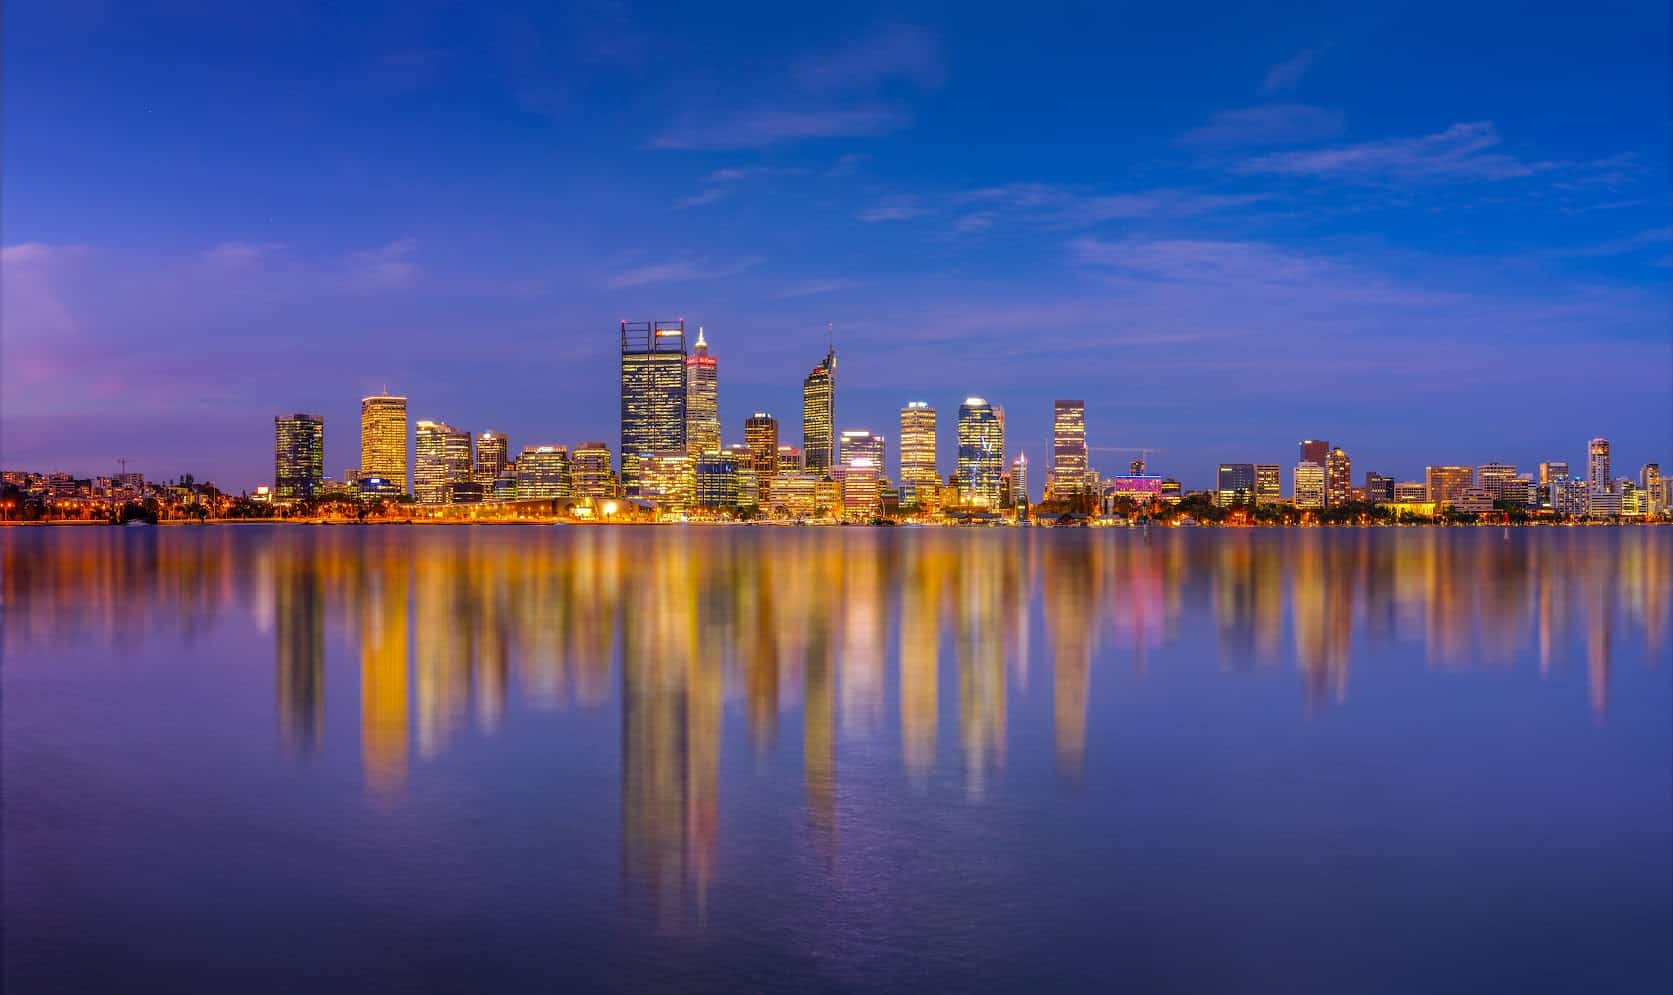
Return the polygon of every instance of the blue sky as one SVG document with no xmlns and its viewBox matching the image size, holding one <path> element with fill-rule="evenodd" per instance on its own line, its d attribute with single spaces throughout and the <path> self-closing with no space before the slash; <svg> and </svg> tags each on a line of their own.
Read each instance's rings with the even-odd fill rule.
<svg viewBox="0 0 1673 995">
<path fill-rule="evenodd" d="M 502 9 L 418 4 L 346 13 L 339 5 L 55 4 L 9 4 L 4 53 L 2 444 L 5 466 L 106 473 L 124 456 L 156 478 L 191 472 L 239 489 L 271 477 L 271 416 L 300 409 L 325 415 L 330 474 L 357 463 L 358 397 L 387 386 L 411 397 L 411 416 L 506 432 L 515 446 L 617 438 L 616 321 L 681 317 L 704 326 L 720 362 L 723 435 L 739 442 L 747 413 L 767 408 L 799 442 L 799 385 L 834 323 L 840 361 L 839 423 L 895 437 L 904 401 L 927 399 L 940 409 L 946 473 L 958 400 L 976 393 L 1007 406 L 1011 451 L 1026 450 L 1043 480 L 1053 397 L 1085 397 L 1093 446 L 1157 446 L 1153 467 L 1205 487 L 1218 460 L 1293 463 L 1299 438 L 1323 436 L 1348 448 L 1356 466 L 1415 479 L 1425 463 L 1582 459 L 1590 435 L 1610 436 L 1622 467 L 1673 462 L 1668 5 L 1385 4 L 861 7 L 564 4 Z"/>
</svg>

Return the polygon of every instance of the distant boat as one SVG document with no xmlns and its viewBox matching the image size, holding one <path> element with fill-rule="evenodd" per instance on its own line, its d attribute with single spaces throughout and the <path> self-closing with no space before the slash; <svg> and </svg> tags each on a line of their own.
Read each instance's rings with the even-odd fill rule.
<svg viewBox="0 0 1673 995">
<path fill-rule="evenodd" d="M 148 527 L 153 523 L 137 519 L 126 521 L 125 527 Z"/>
</svg>

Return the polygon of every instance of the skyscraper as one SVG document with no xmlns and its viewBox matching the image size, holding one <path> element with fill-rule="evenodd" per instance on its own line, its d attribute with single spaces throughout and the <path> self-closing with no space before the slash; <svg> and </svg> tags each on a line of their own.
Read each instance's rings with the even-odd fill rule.
<svg viewBox="0 0 1673 995">
<path fill-rule="evenodd" d="M 828 471 L 836 462 L 834 419 L 836 362 L 833 346 L 822 360 L 804 379 L 803 396 L 803 458 L 806 469 L 821 472 Z"/>
<path fill-rule="evenodd" d="M 1325 467 L 1330 447 L 1328 440 L 1303 440 L 1299 447 L 1300 451 L 1299 456 L 1300 461 L 1317 463 L 1321 467 Z"/>
<path fill-rule="evenodd" d="M 1520 502 L 1525 499 L 1525 487 L 1518 482 L 1516 466 L 1497 463 L 1488 463 L 1476 468 L 1476 486 L 1489 493 L 1493 500 L 1516 500 Z"/>
<path fill-rule="evenodd" d="M 1295 507 L 1305 509 L 1318 509 L 1326 506 L 1326 471 L 1324 466 L 1308 460 L 1303 460 L 1295 465 L 1293 472 L 1293 498 Z"/>
<path fill-rule="evenodd" d="M 1350 502 L 1352 489 L 1351 478 L 1351 460 L 1343 448 L 1337 447 L 1328 452 L 1325 463 L 1326 472 L 1327 504 L 1331 506 L 1341 506 Z"/>
<path fill-rule="evenodd" d="M 428 420 L 419 420 L 415 428 L 414 494 L 420 504 L 441 504 L 450 502 L 453 485 L 472 482 L 471 436 L 468 431 Z"/>
<path fill-rule="evenodd" d="M 504 435 L 489 430 L 482 433 L 476 439 L 474 463 L 474 476 L 476 481 L 489 488 L 508 465 L 508 441 Z"/>
<path fill-rule="evenodd" d="M 1463 492 L 1473 486 L 1473 469 L 1468 466 L 1427 466 L 1426 471 L 1426 489 L 1428 501 L 1440 506 L 1456 502 Z"/>
<path fill-rule="evenodd" d="M 639 493 L 639 463 L 643 453 L 686 451 L 687 387 L 686 345 L 684 319 L 675 321 L 621 322 L 621 383 L 620 462 L 623 493 L 633 497 Z"/>
<path fill-rule="evenodd" d="M 1053 460 L 1049 479 L 1052 496 L 1056 499 L 1063 499 L 1083 492 L 1090 488 L 1088 451 L 1086 437 L 1084 400 L 1054 400 L 1053 429 Z"/>
<path fill-rule="evenodd" d="M 1217 471 L 1216 490 L 1216 504 L 1221 507 L 1230 507 L 1235 504 L 1248 504 L 1254 502 L 1256 495 L 1255 465 L 1238 463 L 1240 464 L 1220 464 Z"/>
<path fill-rule="evenodd" d="M 745 422 L 745 445 L 749 450 L 760 490 L 765 493 L 769 488 L 771 479 L 778 473 L 779 426 L 776 418 L 766 411 L 756 411 Z"/>
<path fill-rule="evenodd" d="M 1010 495 L 1010 504 L 1015 507 L 1024 507 L 1029 503 L 1028 490 L 1028 461 L 1025 453 L 1019 452 L 1018 457 L 1012 461 L 1009 475 Z"/>
<path fill-rule="evenodd" d="M 517 457 L 515 494 L 518 500 L 570 498 L 572 491 L 572 465 L 566 446 L 549 446 L 525 447 Z"/>
<path fill-rule="evenodd" d="M 960 406 L 958 425 L 958 473 L 963 501 L 967 504 L 997 508 L 1000 503 L 1000 480 L 1004 470 L 1004 448 L 1003 431 L 993 406 L 981 397 L 969 397 Z"/>
<path fill-rule="evenodd" d="M 721 431 L 718 409 L 718 370 L 717 359 L 711 355 L 701 325 L 693 353 L 686 360 L 686 442 L 688 452 L 695 457 L 704 453 L 720 451 L 721 446 Z"/>
<path fill-rule="evenodd" d="M 321 489 L 324 479 L 323 416 L 298 413 L 275 417 L 275 450 L 274 493 L 279 500 L 299 500 L 314 497 Z"/>
<path fill-rule="evenodd" d="M 924 401 L 912 401 L 902 408 L 900 414 L 899 458 L 899 482 L 902 504 L 920 505 L 934 493 L 940 484 L 937 465 L 936 410 Z"/>
<path fill-rule="evenodd" d="M 1611 490 L 1613 486 L 1613 480 L 1611 474 L 1610 442 L 1606 439 L 1599 437 L 1591 440 L 1588 446 L 1588 474 L 1587 481 L 1589 491 L 1595 494 Z"/>
<path fill-rule="evenodd" d="M 1646 511 L 1650 514 L 1656 514 L 1666 509 L 1666 491 L 1665 482 L 1658 463 L 1647 463 L 1640 469 L 1639 486 L 1646 495 L 1647 506 Z"/>
<path fill-rule="evenodd" d="M 407 488 L 408 466 L 407 397 L 391 396 L 386 393 L 363 398 L 361 404 L 361 442 L 360 477 L 378 477 L 394 483 L 403 493 Z"/>
<path fill-rule="evenodd" d="M 605 442 L 583 442 L 575 447 L 570 459 L 571 481 L 571 496 L 580 499 L 605 500 L 617 497 L 615 482 L 611 469 L 610 450 Z"/>
<path fill-rule="evenodd" d="M 1276 504 L 1281 498 L 1281 466 L 1271 464 L 1255 464 L 1253 468 L 1255 479 L 1255 499 L 1258 504 Z"/>
<path fill-rule="evenodd" d="M 1546 461 L 1539 464 L 1539 473 L 1538 482 L 1543 488 L 1555 480 L 1568 478 L 1570 473 L 1569 463 L 1565 461 Z"/>
<path fill-rule="evenodd" d="M 871 460 L 871 466 L 880 473 L 886 465 L 886 440 L 865 430 L 845 430 L 839 436 L 838 459 L 839 465 L 846 467 L 856 458 L 865 458 Z"/>
<path fill-rule="evenodd" d="M 1367 471 L 1364 478 L 1364 487 L 1366 500 L 1373 504 L 1383 504 L 1392 503 L 1395 499 L 1395 479 L 1375 472 Z"/>
</svg>

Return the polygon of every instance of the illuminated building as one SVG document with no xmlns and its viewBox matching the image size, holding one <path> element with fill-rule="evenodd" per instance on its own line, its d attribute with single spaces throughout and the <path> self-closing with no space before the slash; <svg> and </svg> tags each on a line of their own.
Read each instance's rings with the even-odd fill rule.
<svg viewBox="0 0 1673 995">
<path fill-rule="evenodd" d="M 770 413 L 759 411 L 752 414 L 745 422 L 745 443 L 751 454 L 755 473 L 763 489 L 779 470 L 779 429 L 777 420 Z"/>
<path fill-rule="evenodd" d="M 1326 486 L 1325 467 L 1315 462 L 1305 460 L 1296 464 L 1293 470 L 1292 494 L 1294 503 L 1297 508 L 1314 509 L 1325 507 L 1327 498 Z"/>
<path fill-rule="evenodd" d="M 405 396 L 391 396 L 386 393 L 361 400 L 361 450 L 359 471 L 362 476 L 374 476 L 397 483 L 402 492 L 406 491 L 408 471 L 407 400 Z"/>
<path fill-rule="evenodd" d="M 1417 502 L 1429 500 L 1429 485 L 1420 480 L 1403 480 L 1394 485 L 1394 503 L 1399 504 L 1412 504 Z"/>
<path fill-rule="evenodd" d="M 473 474 L 477 482 L 491 488 L 494 482 L 507 467 L 508 459 L 508 442 L 505 436 L 489 430 L 478 435 L 475 446 Z"/>
<path fill-rule="evenodd" d="M 1326 456 L 1326 503 L 1331 506 L 1341 506 L 1351 502 L 1351 460 L 1343 448 L 1338 447 L 1331 450 Z"/>
<path fill-rule="evenodd" d="M 1255 501 L 1259 504 L 1277 504 L 1281 499 L 1282 492 L 1281 477 L 1281 466 L 1272 464 L 1255 464 L 1253 468 L 1255 484 Z"/>
<path fill-rule="evenodd" d="M 721 433 L 718 409 L 718 360 L 711 355 L 701 325 L 692 353 L 686 360 L 686 444 L 688 453 L 694 457 L 709 452 L 718 452 L 721 447 Z"/>
<path fill-rule="evenodd" d="M 1547 461 L 1539 464 L 1539 483 L 1541 487 L 1548 486 L 1553 480 L 1567 478 L 1571 475 L 1568 461 Z"/>
<path fill-rule="evenodd" d="M 1455 501 L 1463 490 L 1474 485 L 1473 468 L 1466 466 L 1428 466 L 1426 470 L 1427 500 L 1439 506 L 1444 506 Z"/>
<path fill-rule="evenodd" d="M 1588 445 L 1588 487 L 1594 493 L 1612 489 L 1610 442 L 1602 437 L 1592 439 Z"/>
<path fill-rule="evenodd" d="M 1610 518 L 1620 514 L 1622 510 L 1622 493 L 1612 486 L 1601 491 L 1588 486 L 1586 513 L 1593 518 Z"/>
<path fill-rule="evenodd" d="M 1521 501 L 1523 496 L 1517 481 L 1517 469 L 1512 465 L 1490 463 L 1476 467 L 1476 486 L 1492 495 L 1494 500 L 1512 500 Z"/>
<path fill-rule="evenodd" d="M 804 465 L 807 470 L 827 471 L 837 464 L 834 414 L 835 400 L 835 355 L 832 347 L 825 357 L 805 378 L 803 389 L 803 451 Z"/>
<path fill-rule="evenodd" d="M 1666 506 L 1665 482 L 1658 463 L 1647 463 L 1640 470 L 1639 485 L 1645 496 L 1646 503 L 1645 514 L 1659 514 Z"/>
<path fill-rule="evenodd" d="M 1063 500 L 1096 486 L 1096 481 L 1090 473 L 1086 436 L 1084 400 L 1054 400 L 1053 421 L 1053 460 L 1048 482 L 1051 497 L 1055 500 Z"/>
<path fill-rule="evenodd" d="M 1172 484 L 1172 496 L 1176 498 L 1180 496 L 1179 482 L 1166 480 L 1159 475 L 1129 474 L 1110 478 L 1104 482 L 1105 495 L 1110 498 L 1130 498 L 1142 505 L 1160 500 L 1169 496 L 1169 485 Z"/>
<path fill-rule="evenodd" d="M 937 411 L 925 401 L 912 401 L 900 410 L 899 475 L 902 503 L 912 507 L 935 503 L 934 497 L 940 483 L 937 465 Z"/>
<path fill-rule="evenodd" d="M 1019 452 L 1019 456 L 1012 462 L 1009 477 L 1009 486 L 1010 490 L 1009 503 L 1014 507 L 1025 507 L 1029 504 L 1028 489 L 1028 461 L 1025 454 Z"/>
<path fill-rule="evenodd" d="M 958 476 L 963 488 L 963 504 L 991 508 L 999 508 L 999 476 L 1005 472 L 1005 435 L 993 406 L 981 397 L 967 397 L 958 409 Z"/>
<path fill-rule="evenodd" d="M 848 430 L 842 432 L 839 438 L 838 465 L 847 466 L 855 459 L 860 458 L 870 459 L 872 467 L 880 473 L 885 465 L 886 444 L 884 438 L 863 430 Z"/>
<path fill-rule="evenodd" d="M 515 461 L 515 495 L 518 500 L 566 499 L 572 496 L 572 465 L 567 446 L 524 447 Z"/>
<path fill-rule="evenodd" d="M 279 500 L 300 500 L 314 497 L 319 493 L 324 482 L 324 445 L 322 416 L 299 413 L 275 417 L 275 446 L 274 493 Z"/>
<path fill-rule="evenodd" d="M 1450 503 L 1457 510 L 1473 514 L 1485 514 L 1493 511 L 1495 498 L 1493 493 L 1484 488 L 1474 486 L 1466 487 L 1459 491 Z"/>
<path fill-rule="evenodd" d="M 1378 473 L 1367 471 L 1364 480 L 1364 487 L 1365 499 L 1372 504 L 1383 504 L 1392 503 L 1395 499 L 1395 482 L 1393 478 Z"/>
<path fill-rule="evenodd" d="M 686 415 L 687 405 L 685 328 L 683 319 L 675 321 L 621 322 L 621 363 L 620 478 L 624 495 L 639 496 L 639 463 L 644 453 L 686 451 Z"/>
<path fill-rule="evenodd" d="M 1303 440 L 1299 446 L 1299 462 L 1315 462 L 1322 467 L 1326 465 L 1330 447 L 1328 440 Z"/>
<path fill-rule="evenodd" d="M 805 469 L 802 451 L 797 447 L 781 444 L 778 448 L 778 473 L 799 473 Z"/>
<path fill-rule="evenodd" d="M 695 495 L 694 462 L 683 450 L 648 453 L 641 462 L 641 479 L 639 496 L 656 503 L 661 512 L 678 515 L 694 503 Z"/>
<path fill-rule="evenodd" d="M 814 517 L 817 510 L 819 474 L 796 470 L 783 470 L 773 477 L 768 488 L 768 506 L 773 513 L 794 519 L 808 519 Z"/>
<path fill-rule="evenodd" d="M 1252 503 L 1255 497 L 1255 468 L 1253 464 L 1240 464 L 1220 464 L 1217 471 L 1216 488 L 1216 504 L 1221 507 Z"/>
<path fill-rule="evenodd" d="M 695 457 L 695 505 L 709 510 L 734 511 L 740 505 L 739 495 L 738 456 L 729 452 L 714 451 Z"/>
<path fill-rule="evenodd" d="M 732 457 L 736 463 L 737 491 L 737 506 L 741 509 L 753 509 L 759 506 L 762 489 L 755 461 L 756 453 L 746 444 L 733 444 L 725 447 L 722 451 Z"/>
<path fill-rule="evenodd" d="M 445 423 L 421 420 L 415 426 L 414 495 L 420 504 L 440 504 L 449 502 L 452 485 L 472 482 L 471 436 L 468 431 L 453 428 Z"/>
<path fill-rule="evenodd" d="M 880 504 L 878 465 L 869 457 L 857 456 L 842 467 L 842 508 L 844 517 L 851 520 L 868 521 L 877 515 Z"/>
<path fill-rule="evenodd" d="M 1157 492 L 1161 500 L 1176 504 L 1183 499 L 1182 483 L 1174 479 L 1161 479 L 1157 488 Z"/>
<path fill-rule="evenodd" d="M 602 442 L 584 442 L 575 447 L 570 459 L 571 495 L 577 499 L 606 500 L 617 497 L 615 479 L 611 469 L 611 460 L 608 445 Z"/>
</svg>

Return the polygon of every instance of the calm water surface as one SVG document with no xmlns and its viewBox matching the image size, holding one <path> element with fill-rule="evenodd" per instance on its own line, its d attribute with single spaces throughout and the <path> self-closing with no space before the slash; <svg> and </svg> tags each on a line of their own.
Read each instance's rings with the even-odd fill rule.
<svg viewBox="0 0 1673 995">
<path fill-rule="evenodd" d="M 0 529 L 4 563 L 4 979 L 6 992 L 167 992 L 796 990 L 1310 992 L 1661 992 L 1673 990 L 1673 529 L 1156 531 L 667 528 L 210 526 L 194 529 Z"/>
</svg>

